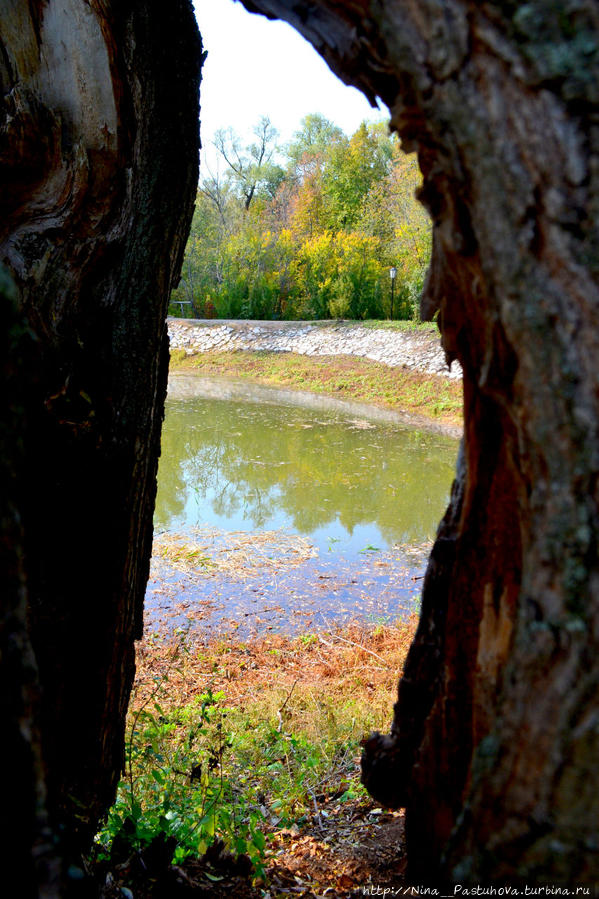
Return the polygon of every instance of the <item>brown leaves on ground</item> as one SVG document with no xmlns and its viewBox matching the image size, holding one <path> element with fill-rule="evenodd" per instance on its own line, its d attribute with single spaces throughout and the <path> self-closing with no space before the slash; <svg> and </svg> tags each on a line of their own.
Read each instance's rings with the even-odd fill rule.
<svg viewBox="0 0 599 899">
<path fill-rule="evenodd" d="M 201 859 L 188 858 L 178 865 L 169 865 L 162 845 L 151 845 L 143 852 L 131 857 L 111 873 L 102 872 L 103 882 L 99 892 L 100 899 L 119 899 L 130 894 L 139 899 L 182 899 L 209 895 L 212 899 L 280 899 L 292 896 L 301 899 L 319 899 L 324 896 L 334 899 L 348 899 L 362 894 L 362 888 L 371 885 L 397 889 L 405 885 L 404 812 L 386 812 L 370 803 L 355 801 L 340 806 L 326 818 L 311 822 L 303 828 L 277 832 L 271 842 L 271 859 L 267 868 L 267 884 L 252 884 L 247 857 L 232 857 L 218 840 Z M 123 882 L 133 885 L 128 894 L 122 891 Z"/>
<path fill-rule="evenodd" d="M 361 887 L 372 884 L 398 887 L 404 883 L 405 860 L 404 845 L 404 812 L 386 812 L 370 803 L 357 801 L 330 807 L 329 812 L 323 810 L 318 819 L 314 818 L 310 825 L 297 834 L 283 832 L 276 835 L 273 842 L 273 857 L 268 871 L 271 897 L 293 894 L 306 897 L 346 897 L 359 894 Z"/>
<path fill-rule="evenodd" d="M 320 697 L 329 700 L 351 697 L 357 707 L 366 702 L 370 708 L 382 704 L 380 726 L 385 726 L 390 712 L 390 700 L 395 694 L 397 681 L 416 627 L 416 619 L 413 615 L 405 622 L 374 627 L 355 622 L 332 632 L 317 632 L 297 637 L 273 634 L 241 643 L 229 637 L 187 643 L 184 636 L 165 642 L 151 638 L 139 644 L 137 654 L 137 675 L 132 704 L 133 710 L 145 702 L 161 680 L 160 701 L 163 706 L 188 702 L 208 689 L 226 691 L 227 704 L 234 705 L 254 701 L 259 694 L 264 701 L 267 694 L 272 696 L 272 712 L 281 708 L 281 700 L 293 688 L 294 706 L 298 706 L 300 697 L 316 700 Z"/>
</svg>

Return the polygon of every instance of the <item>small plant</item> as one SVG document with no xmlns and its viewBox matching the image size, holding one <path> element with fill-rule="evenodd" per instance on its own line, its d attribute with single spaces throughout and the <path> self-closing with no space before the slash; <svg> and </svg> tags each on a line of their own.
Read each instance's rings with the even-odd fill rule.
<svg viewBox="0 0 599 899">
<path fill-rule="evenodd" d="M 158 850 L 169 855 L 167 863 L 179 864 L 188 856 L 203 856 L 217 845 L 237 857 L 249 859 L 256 879 L 265 878 L 269 836 L 273 830 L 305 824 L 322 799 L 333 794 L 340 803 L 365 794 L 357 779 L 356 759 L 361 733 L 357 733 L 355 718 L 340 727 L 332 707 L 320 710 L 323 723 L 319 740 L 293 730 L 293 712 L 286 708 L 293 689 L 277 711 L 278 722 L 226 704 L 225 693 L 208 688 L 187 705 L 165 708 L 155 699 L 167 676 L 160 677 L 148 699 L 132 714 L 127 743 L 126 772 L 118 788 L 117 799 L 97 840 L 98 856 L 116 864 L 135 855 L 141 858 Z M 319 641 L 316 635 L 307 633 L 298 640 L 306 648 Z"/>
<path fill-rule="evenodd" d="M 108 856 L 113 857 L 116 849 L 121 856 L 128 847 L 131 853 L 140 852 L 158 839 L 171 848 L 173 862 L 178 863 L 189 855 L 204 855 L 218 838 L 232 854 L 248 856 L 257 875 L 263 874 L 266 840 L 262 830 L 264 816 L 258 803 L 239 790 L 233 768 L 225 759 L 234 740 L 225 727 L 227 712 L 222 691 L 214 693 L 209 689 L 188 706 L 168 711 L 154 701 L 151 709 L 143 708 L 134 716 L 127 745 L 127 772 L 119 787 L 117 799 L 97 840 Z"/>
<path fill-rule="evenodd" d="M 318 638 L 316 634 L 302 634 L 298 637 L 298 641 L 304 646 L 309 646 L 318 643 Z"/>
</svg>

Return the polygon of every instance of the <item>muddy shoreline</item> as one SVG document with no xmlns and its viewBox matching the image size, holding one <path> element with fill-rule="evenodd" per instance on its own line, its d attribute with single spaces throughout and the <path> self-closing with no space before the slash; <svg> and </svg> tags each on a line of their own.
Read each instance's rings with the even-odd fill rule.
<svg viewBox="0 0 599 899">
<path fill-rule="evenodd" d="M 320 411 L 337 411 L 352 417 L 378 422 L 393 422 L 407 427 L 445 435 L 458 439 L 462 434 L 462 428 L 442 421 L 436 421 L 428 417 L 385 408 L 369 403 L 340 398 L 299 388 L 276 387 L 226 375 L 206 376 L 201 371 L 175 370 L 169 371 L 168 396 L 172 399 L 188 399 L 196 396 L 224 399 L 251 399 L 258 402 L 293 405 Z"/>
</svg>

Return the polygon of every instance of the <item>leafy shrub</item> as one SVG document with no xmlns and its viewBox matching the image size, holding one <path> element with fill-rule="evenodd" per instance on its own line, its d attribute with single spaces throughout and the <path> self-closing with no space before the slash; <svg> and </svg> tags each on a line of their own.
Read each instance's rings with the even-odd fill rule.
<svg viewBox="0 0 599 899">
<path fill-rule="evenodd" d="M 178 863 L 188 856 L 202 856 L 217 842 L 236 857 L 249 857 L 256 877 L 264 877 L 269 832 L 305 822 L 318 795 L 331 786 L 339 795 L 339 783 L 344 784 L 340 802 L 363 793 L 355 776 L 355 758 L 359 741 L 352 728 L 342 741 L 333 723 L 330 733 L 317 742 L 304 735 L 284 732 L 282 714 L 277 723 L 226 705 L 224 692 L 207 690 L 189 704 L 176 708 L 165 709 L 153 698 L 132 715 L 126 747 L 126 770 L 118 789 L 117 798 L 96 841 L 99 856 L 116 863 L 134 853 L 141 853 L 158 845 Z"/>
</svg>

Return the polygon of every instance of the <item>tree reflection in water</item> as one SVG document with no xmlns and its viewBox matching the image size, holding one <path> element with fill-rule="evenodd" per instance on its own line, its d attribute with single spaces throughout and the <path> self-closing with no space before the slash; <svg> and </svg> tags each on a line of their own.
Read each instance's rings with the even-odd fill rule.
<svg viewBox="0 0 599 899">
<path fill-rule="evenodd" d="M 371 421 L 338 411 L 227 399 L 192 398 L 169 400 L 163 434 L 155 525 L 160 532 L 207 525 L 229 530 L 267 530 L 282 528 L 311 537 L 321 551 L 355 554 L 369 544 L 384 548 L 396 543 L 419 543 L 433 536 L 447 501 L 457 453 L 457 440 L 406 428 L 393 423 Z"/>
</svg>

